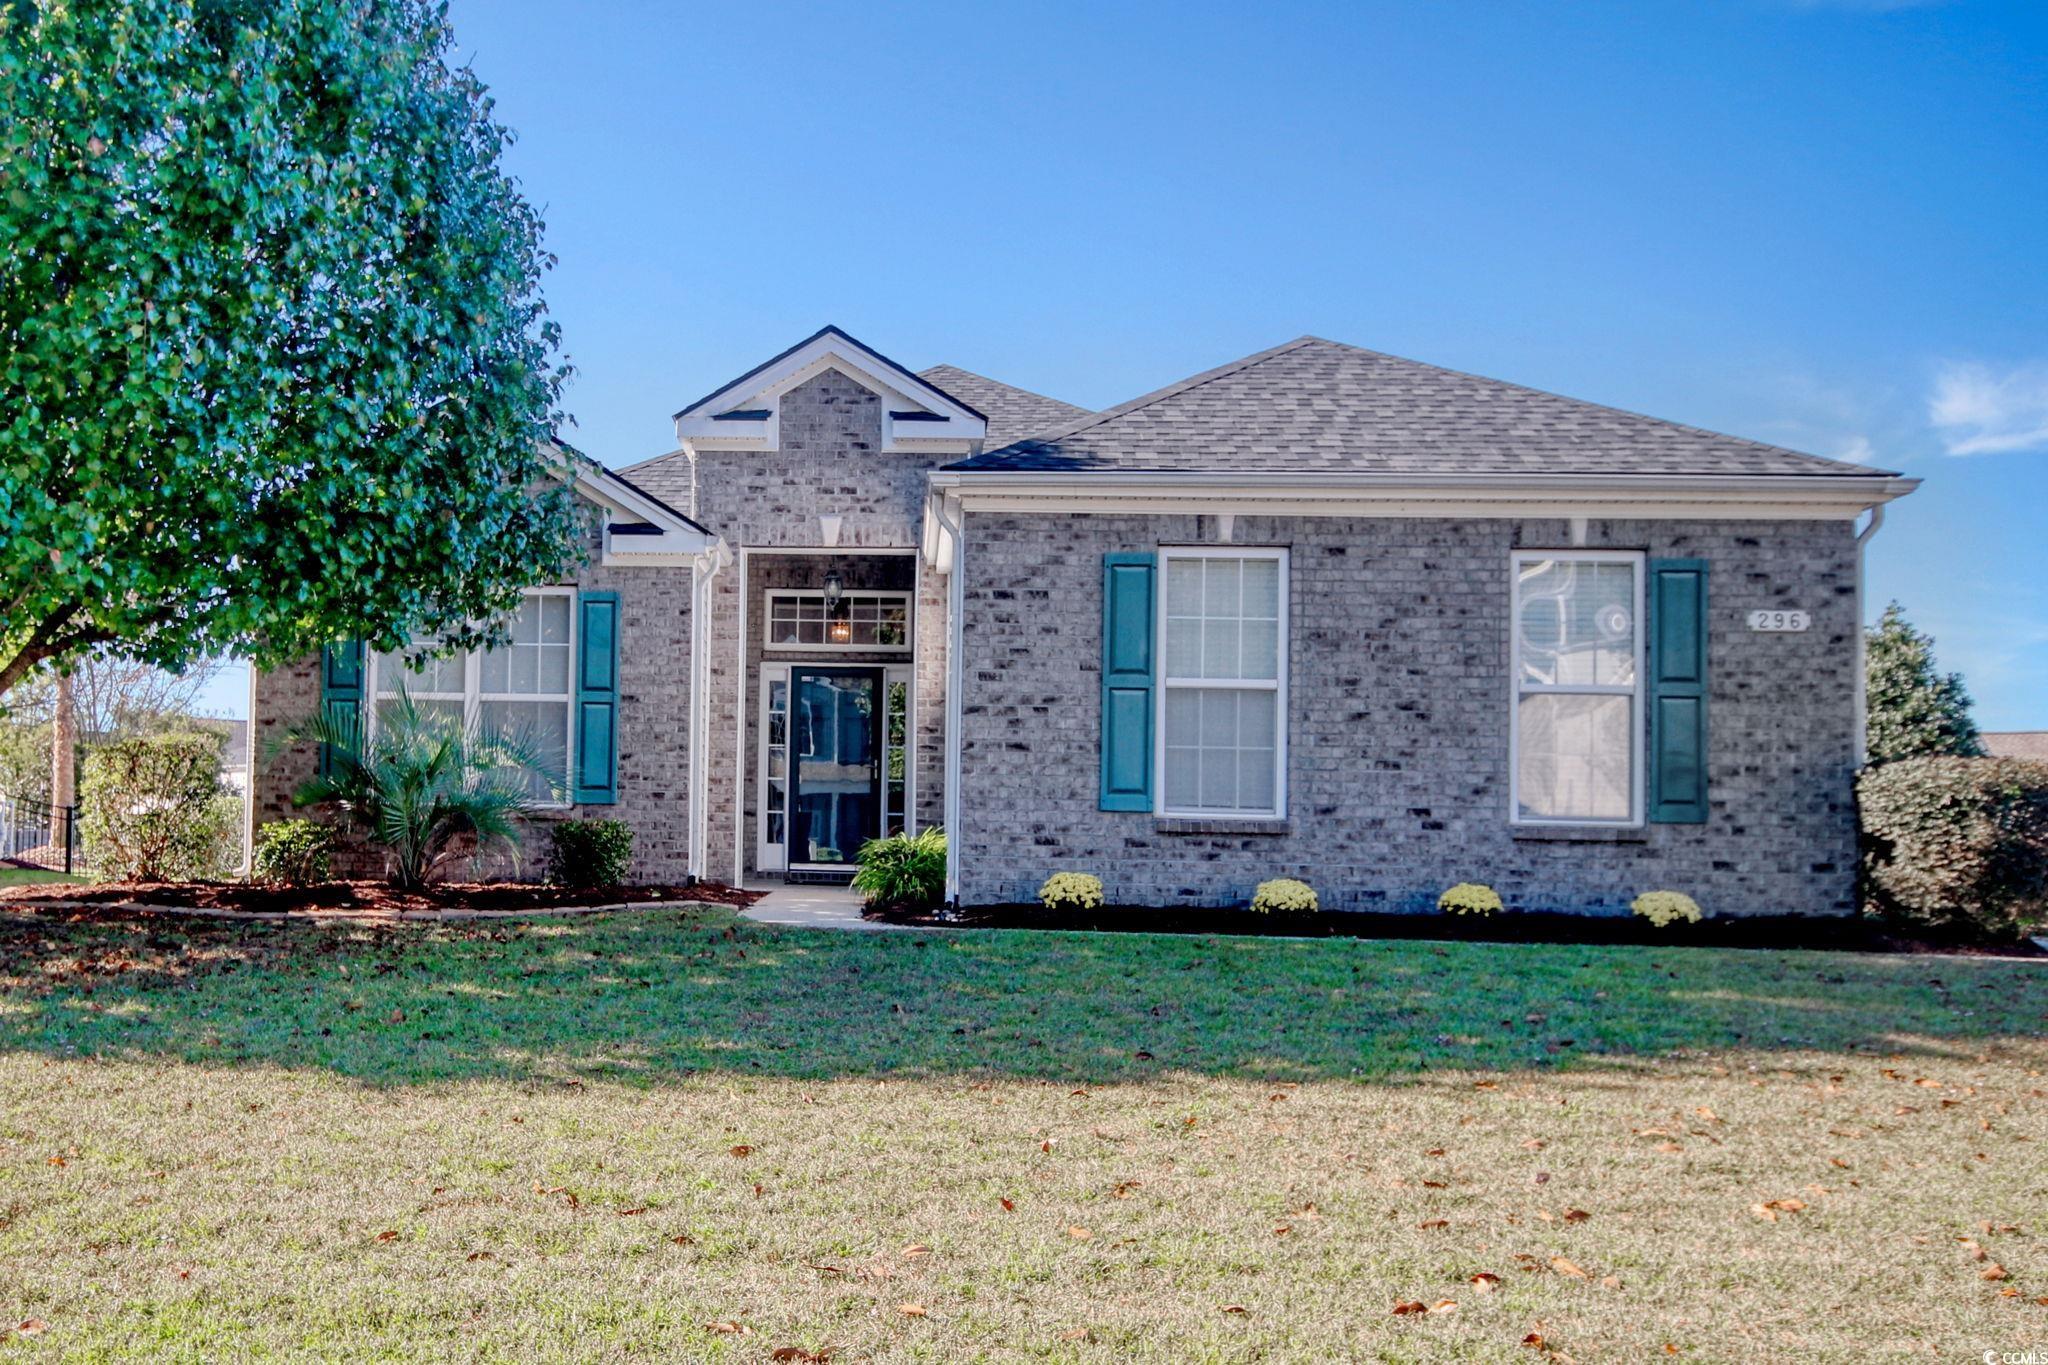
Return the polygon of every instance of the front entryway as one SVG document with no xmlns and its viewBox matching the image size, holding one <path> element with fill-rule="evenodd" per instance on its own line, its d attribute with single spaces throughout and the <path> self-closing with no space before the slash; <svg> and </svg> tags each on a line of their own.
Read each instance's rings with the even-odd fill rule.
<svg viewBox="0 0 2048 1365">
<path fill-rule="evenodd" d="M 760 870 L 818 874 L 851 873 L 861 845 L 868 839 L 905 830 L 908 801 L 909 668 L 812 663 L 764 665 L 760 716 L 762 800 L 757 857 Z"/>
</svg>

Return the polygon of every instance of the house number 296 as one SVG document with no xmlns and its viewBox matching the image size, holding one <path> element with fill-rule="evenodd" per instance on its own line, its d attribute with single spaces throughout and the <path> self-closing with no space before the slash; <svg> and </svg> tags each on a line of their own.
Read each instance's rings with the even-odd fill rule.
<svg viewBox="0 0 2048 1365">
<path fill-rule="evenodd" d="M 1811 622 L 1810 614 L 1806 610 L 1755 610 L 1748 614 L 1747 623 L 1750 630 L 1761 632 L 1802 632 L 1809 629 Z"/>
</svg>

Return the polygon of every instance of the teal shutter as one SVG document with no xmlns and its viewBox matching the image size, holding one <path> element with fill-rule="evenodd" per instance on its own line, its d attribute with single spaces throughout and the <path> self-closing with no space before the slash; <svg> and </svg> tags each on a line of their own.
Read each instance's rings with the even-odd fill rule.
<svg viewBox="0 0 2048 1365">
<path fill-rule="evenodd" d="M 1702 823 L 1708 812 L 1707 745 L 1707 563 L 1703 560 L 1650 560 L 1648 590 L 1650 634 L 1648 820 L 1657 823 Z"/>
<path fill-rule="evenodd" d="M 578 595 L 579 656 L 572 789 L 572 799 L 578 804 L 611 804 L 617 802 L 618 672 L 619 601 L 617 592 L 585 592 Z"/>
<path fill-rule="evenodd" d="M 362 719 L 361 711 L 365 688 L 365 651 L 361 641 L 346 641 L 322 647 L 320 661 L 320 712 L 337 731 L 359 738 Z M 321 745 L 318 758 L 319 774 L 324 777 L 332 773 L 332 757 L 329 745 Z"/>
<path fill-rule="evenodd" d="M 1112 553 L 1104 556 L 1102 710 L 1099 808 L 1111 811 L 1149 811 L 1153 809 L 1154 640 L 1155 556 L 1150 553 Z"/>
</svg>

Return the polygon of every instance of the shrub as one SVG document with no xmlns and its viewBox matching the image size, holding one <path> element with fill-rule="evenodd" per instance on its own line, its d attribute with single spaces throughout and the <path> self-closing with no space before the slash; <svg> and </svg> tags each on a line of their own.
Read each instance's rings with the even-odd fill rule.
<svg viewBox="0 0 2048 1365">
<path fill-rule="evenodd" d="M 870 907 L 886 910 L 925 910 L 939 905 L 944 897 L 946 873 L 947 839 L 943 829 L 927 829 L 912 835 L 898 835 L 867 840 L 857 852 L 858 869 L 852 881 L 853 888 L 864 893 Z"/>
<path fill-rule="evenodd" d="M 537 807 L 531 779 L 536 773 L 558 790 L 561 778 L 547 770 L 535 746 L 519 733 L 488 728 L 476 721 L 463 726 L 424 709 L 402 692 L 395 701 L 381 702 L 374 731 L 366 737 L 355 719 L 322 714 L 287 731 L 282 743 L 312 741 L 328 748 L 328 771 L 304 783 L 292 797 L 297 806 L 330 805 L 369 843 L 385 850 L 389 880 L 402 889 L 418 889 L 452 860 L 467 855 L 479 860 L 495 848 L 517 855 L 523 842 L 522 822 Z"/>
<path fill-rule="evenodd" d="M 1252 912 L 1263 914 L 1288 913 L 1313 913 L 1319 909 L 1318 897 L 1310 886 L 1298 880 L 1281 878 L 1262 882 L 1256 887 L 1251 904 Z"/>
<path fill-rule="evenodd" d="M 158 881 L 222 875 L 232 869 L 237 851 L 234 837 L 241 803 L 219 783 L 220 735 L 185 732 L 120 741 L 94 748 L 84 760 L 80 797 L 80 829 L 86 863 L 95 873 L 116 880 Z"/>
<path fill-rule="evenodd" d="M 629 868 L 634 834 L 628 824 L 615 819 L 566 820 L 556 825 L 546 867 L 547 880 L 558 885 L 582 888 L 610 888 L 624 883 Z"/>
<path fill-rule="evenodd" d="M 1058 872 L 1049 877 L 1041 887 L 1038 897 L 1042 905 L 1049 910 L 1090 910 L 1100 908 L 1104 902 L 1102 881 L 1094 875 L 1076 872 Z"/>
<path fill-rule="evenodd" d="M 1632 913 L 1647 920 L 1660 929 L 1680 920 L 1697 924 L 1704 917 L 1701 909 L 1693 899 L 1682 893 L 1665 890 L 1642 893 L 1631 904 Z"/>
<path fill-rule="evenodd" d="M 1896 761 L 1864 771 L 1857 785 L 1863 840 L 1865 905 L 1896 920 L 1942 928 L 1967 929 L 2004 939 L 2048 930 L 2048 762 L 1970 757 L 1929 757 Z"/>
<path fill-rule="evenodd" d="M 1502 899 L 1489 885 L 1466 882 L 1452 886 L 1440 896 L 1437 903 L 1440 911 L 1451 914 L 1485 916 L 1501 912 L 1504 908 Z"/>
<path fill-rule="evenodd" d="M 251 861 L 251 875 L 254 880 L 289 887 L 312 885 L 330 880 L 335 833 L 332 828 L 307 819 L 289 819 L 266 824 L 257 835 Z"/>
</svg>

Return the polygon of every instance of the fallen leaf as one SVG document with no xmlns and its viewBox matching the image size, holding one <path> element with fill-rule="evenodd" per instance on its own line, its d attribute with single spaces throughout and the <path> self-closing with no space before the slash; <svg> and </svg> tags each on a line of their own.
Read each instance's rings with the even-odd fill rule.
<svg viewBox="0 0 2048 1365">
<path fill-rule="evenodd" d="M 1228 1315 L 1248 1315 L 1250 1311 L 1246 1306 L 1238 1304 L 1229 1304 L 1221 1307 L 1219 1311 Z"/>
<path fill-rule="evenodd" d="M 2004 1280 L 2009 1278 L 2009 1273 L 2000 1264 L 1993 1262 L 1980 1272 L 1981 1278 L 1987 1281 L 1995 1282 Z"/>
<path fill-rule="evenodd" d="M 1534 1152 L 1542 1150 L 1547 1146 L 1546 1141 L 1541 1139 L 1529 1139 L 1521 1144 L 1524 1150 Z"/>
<path fill-rule="evenodd" d="M 566 1192 L 566 1186 L 544 1187 L 538 1180 L 533 1183 L 533 1191 L 536 1195 L 549 1196 Z"/>
<path fill-rule="evenodd" d="M 1041 1142 L 1041 1153 L 1050 1153 L 1053 1149 L 1055 1144 L 1052 1139 L 1047 1139 Z"/>
<path fill-rule="evenodd" d="M 671 1236 L 669 1240 L 676 1245 L 694 1245 L 695 1239 L 687 1234 L 679 1234 Z"/>
<path fill-rule="evenodd" d="M 640 1206 L 623 1209 L 617 1211 L 617 1216 L 624 1217 L 636 1216 L 647 1212 L 646 1206 Z"/>
<path fill-rule="evenodd" d="M 999 1198 L 999 1202 L 1004 1212 L 1014 1212 L 1015 1208 L 1014 1202 L 1007 1197 Z"/>
<path fill-rule="evenodd" d="M 739 1144 L 730 1148 L 730 1155 L 735 1158 L 745 1158 L 751 1155 L 753 1148 L 747 1144 Z"/>
<path fill-rule="evenodd" d="M 906 1302 L 898 1305 L 896 1310 L 902 1315 L 908 1317 L 922 1318 L 928 1316 L 928 1311 L 923 1305 L 913 1302 Z"/>
<path fill-rule="evenodd" d="M 1419 1301 L 1404 1301 L 1395 1303 L 1391 1311 L 1393 1315 L 1401 1315 L 1422 1314 L 1428 1311 L 1428 1306 Z"/>
<path fill-rule="evenodd" d="M 1575 1278 L 1590 1278 L 1587 1272 L 1565 1257 L 1557 1256 L 1551 1258 L 1549 1263 L 1552 1269 L 1562 1275 Z"/>
<path fill-rule="evenodd" d="M 710 1333 L 722 1335 L 751 1335 L 751 1327 L 735 1320 L 723 1320 L 705 1323 L 703 1328 Z"/>
<path fill-rule="evenodd" d="M 396 1024 L 403 1023 L 405 1019 L 405 1015 L 402 1009 L 394 1009 L 388 1017 L 387 1023 Z"/>
<path fill-rule="evenodd" d="M 1469 1282 L 1478 1293 L 1492 1293 L 1501 1281 L 1499 1276 L 1488 1272 L 1480 1272 L 1470 1277 Z"/>
<path fill-rule="evenodd" d="M 1425 1154 L 1431 1157 L 1443 1157 L 1445 1154 L 1445 1149 L 1441 1147 L 1436 1147 L 1427 1150 Z"/>
<path fill-rule="evenodd" d="M 1429 1314 L 1437 1314 L 1455 1312 L 1458 1306 L 1455 1301 L 1448 1299 L 1441 1299 L 1426 1310 Z"/>
<path fill-rule="evenodd" d="M 1278 1236 L 1285 1236 L 1291 1233 L 1291 1225 L 1281 1225 L 1273 1228 L 1273 1235 Z"/>
<path fill-rule="evenodd" d="M 466 1261 L 475 1262 L 496 1259 L 494 1254 L 486 1249 L 468 1254 Z"/>
<path fill-rule="evenodd" d="M 804 1365 L 821 1365 L 832 1358 L 832 1348 L 824 1348 L 816 1352 L 812 1352 L 799 1347 L 790 1346 L 777 1349 L 771 1353 L 771 1360 L 778 1362 L 800 1362 Z"/>
<path fill-rule="evenodd" d="M 1621 1279 L 1616 1275 L 1611 1274 L 1601 1277 L 1600 1283 L 1604 1287 L 1610 1289 L 1620 1289 L 1622 1284 Z"/>
<path fill-rule="evenodd" d="M 15 1335 L 22 1337 L 32 1337 L 40 1335 L 47 1330 L 47 1323 L 40 1319 L 31 1317 L 23 1320 L 16 1324 L 13 1330 Z"/>
<path fill-rule="evenodd" d="M 1961 1238 L 1958 1245 L 1966 1258 L 1979 1261 L 1987 1259 L 1987 1254 L 1978 1242 L 1969 1238 Z"/>
<path fill-rule="evenodd" d="M 1532 1332 L 1523 1337 L 1521 1344 L 1526 1347 L 1541 1351 L 1548 1349 L 1548 1343 L 1540 1333 Z"/>
<path fill-rule="evenodd" d="M 1429 1230 L 1447 1228 L 1449 1224 L 1447 1219 L 1438 1218 L 1423 1221 L 1417 1224 L 1418 1230 Z"/>
<path fill-rule="evenodd" d="M 1420 1182 L 1424 1188 L 1440 1189 L 1449 1188 L 1446 1182 L 1427 1180 Z"/>
<path fill-rule="evenodd" d="M 1654 1144 L 1654 1150 L 1669 1153 L 1679 1152 L 1683 1150 L 1682 1144 L 1672 1141 L 1662 1141 Z"/>
<path fill-rule="evenodd" d="M 1093 1237 L 1089 1228 L 1077 1225 L 1071 1225 L 1066 1228 L 1066 1235 L 1077 1240 L 1087 1240 Z"/>
<path fill-rule="evenodd" d="M 1580 1223 L 1588 1220 L 1591 1215 L 1586 1211 L 1579 1209 L 1569 1209 L 1562 1216 L 1564 1221 L 1568 1223 Z"/>
<path fill-rule="evenodd" d="M 925 1244 L 914 1243 L 904 1247 L 900 1254 L 901 1259 L 916 1259 L 929 1255 L 931 1249 Z"/>
</svg>

